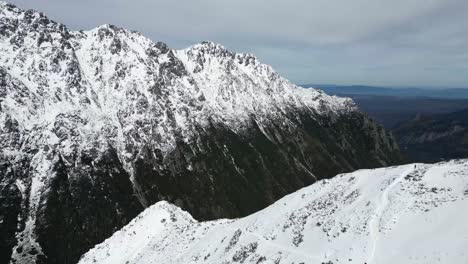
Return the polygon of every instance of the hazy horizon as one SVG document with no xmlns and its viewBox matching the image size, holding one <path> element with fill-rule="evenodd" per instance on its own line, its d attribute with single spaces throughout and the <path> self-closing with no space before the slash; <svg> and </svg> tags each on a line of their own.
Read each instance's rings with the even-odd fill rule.
<svg viewBox="0 0 468 264">
<path fill-rule="evenodd" d="M 209 40 L 219 43 L 236 52 L 253 53 L 263 62 L 271 65 L 285 77 L 298 84 L 316 83 L 346 85 L 362 85 L 390 87 L 468 88 L 468 33 L 468 1 L 458 0 L 406 0 L 386 1 L 364 0 L 342 3 L 321 0 L 265 1 L 248 1 L 224 2 L 212 0 L 171 2 L 142 0 L 129 2 L 124 0 L 76 1 L 52 0 L 39 1 L 33 0 L 8 0 L 22 9 L 32 8 L 43 12 L 52 19 L 67 25 L 72 30 L 87 30 L 103 24 L 111 24 L 138 31 L 155 41 L 163 41 L 173 48 L 183 48 L 204 40 Z"/>
</svg>

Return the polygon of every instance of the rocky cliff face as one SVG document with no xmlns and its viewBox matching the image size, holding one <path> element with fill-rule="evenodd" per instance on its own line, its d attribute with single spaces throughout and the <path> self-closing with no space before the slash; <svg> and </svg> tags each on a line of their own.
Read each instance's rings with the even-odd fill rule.
<svg viewBox="0 0 468 264">
<path fill-rule="evenodd" d="M 252 55 L 234 53 L 215 43 L 205 42 L 183 50 L 172 50 L 162 43 L 155 43 L 138 33 L 107 25 L 88 31 L 71 32 L 63 25 L 50 20 L 44 14 L 29 10 L 25 11 L 0 1 L 0 262 L 25 263 L 75 263 L 82 253 L 127 223 L 146 207 L 160 200 L 171 201 L 189 211 L 198 219 L 243 216 L 265 207 L 284 195 L 323 178 L 359 168 L 382 166 L 401 162 L 399 151 L 391 136 L 360 112 L 350 99 L 329 96 L 319 90 L 299 88 L 280 76 L 270 67 L 261 63 Z"/>
</svg>

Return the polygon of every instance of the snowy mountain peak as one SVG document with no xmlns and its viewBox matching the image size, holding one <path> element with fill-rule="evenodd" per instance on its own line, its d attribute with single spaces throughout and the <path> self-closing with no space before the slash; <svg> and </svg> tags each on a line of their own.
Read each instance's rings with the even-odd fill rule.
<svg viewBox="0 0 468 264">
<path fill-rule="evenodd" d="M 69 32 L 64 26 L 48 20 L 43 14 L 31 10 L 23 11 L 4 4 L 2 22 L 7 29 L 0 40 L 1 64 L 12 77 L 25 84 L 33 93 L 38 95 L 36 104 L 41 105 L 36 115 L 48 112 L 48 118 L 28 116 L 20 118 L 36 121 L 27 126 L 49 126 L 59 114 L 78 114 L 85 122 L 98 128 L 87 131 L 94 134 L 103 126 L 112 127 L 111 132 L 123 136 L 134 127 L 135 123 L 146 123 L 158 137 L 165 138 L 159 147 L 169 151 L 174 144 L 174 134 L 190 139 L 193 124 L 206 123 L 210 120 L 226 123 L 234 130 L 245 127 L 253 115 L 258 120 L 283 118 L 285 113 L 295 109 L 308 110 L 312 114 L 335 115 L 356 109 L 351 100 L 329 96 L 317 90 L 300 88 L 281 77 L 270 67 L 261 63 L 252 55 L 232 53 L 219 44 L 204 42 L 180 51 L 171 50 L 163 43 L 155 43 L 140 34 L 110 25 L 104 25 L 89 31 Z M 153 122 L 148 122 L 149 113 L 154 113 Z M 12 111 L 10 115 L 18 115 L 18 111 Z M 139 99 L 139 104 L 130 103 Z"/>
<path fill-rule="evenodd" d="M 124 228 L 83 256 L 80 263 L 162 263 L 363 263 L 466 263 L 468 259 L 466 248 L 468 241 L 467 215 L 458 213 L 468 207 L 468 160 L 458 160 L 434 165 L 416 164 L 372 170 L 363 170 L 337 176 L 330 180 L 323 180 L 287 196 L 265 209 L 247 217 L 234 220 L 222 220 L 207 222 L 197 222 L 184 212 L 164 202 L 155 205 L 147 209 Z"/>
<path fill-rule="evenodd" d="M 65 26 L 49 19 L 44 13 L 36 11 L 31 9 L 27 10 L 23 10 L 18 8 L 14 5 L 4 2 L 0 1 L 0 18 L 2 19 L 2 23 L 0 25 L 4 29 L 8 29 L 5 31 L 1 31 L 3 34 L 8 33 L 11 25 L 12 24 L 19 26 L 21 30 L 23 30 L 24 34 L 29 30 L 33 32 L 36 31 L 42 31 L 46 29 L 60 28 L 60 29 L 64 30 Z"/>
<path fill-rule="evenodd" d="M 213 55 L 234 54 L 230 52 L 224 46 L 218 43 L 211 41 L 202 41 L 201 43 L 193 45 L 190 49 L 196 50 L 203 53 L 208 53 Z"/>
<path fill-rule="evenodd" d="M 0 196 L 9 198 L 0 200 L 0 232 L 5 235 L 0 244 L 0 260 L 10 257 L 17 263 L 31 263 L 47 257 L 61 263 L 77 259 L 83 252 L 109 235 L 116 228 L 121 227 L 145 208 L 161 200 L 173 201 L 200 219 L 245 215 L 268 205 L 280 197 L 317 180 L 337 173 L 363 167 L 374 167 L 401 162 L 398 148 L 390 135 L 358 110 L 351 99 L 330 96 L 318 90 L 299 88 L 251 55 L 230 52 L 218 43 L 206 42 L 181 50 L 170 49 L 165 43 L 152 41 L 139 33 L 110 25 L 104 25 L 88 31 L 70 31 L 63 25 L 48 19 L 44 14 L 31 10 L 25 11 L 3 2 L 0 8 L 0 168 Z M 247 196 L 256 202 L 242 202 Z M 236 191 L 225 191 L 226 184 Z M 96 207 L 104 212 L 95 215 Z"/>
</svg>

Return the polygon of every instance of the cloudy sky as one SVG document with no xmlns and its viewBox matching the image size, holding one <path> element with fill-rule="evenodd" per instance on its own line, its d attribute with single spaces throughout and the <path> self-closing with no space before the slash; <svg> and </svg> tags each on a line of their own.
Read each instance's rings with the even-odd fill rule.
<svg viewBox="0 0 468 264">
<path fill-rule="evenodd" d="M 111 24 L 139 31 L 156 41 L 162 41 L 174 48 L 183 48 L 203 40 L 210 40 L 220 43 L 233 51 L 254 53 L 262 61 L 269 64 L 286 77 L 299 84 L 361 84 L 406 87 L 410 86 L 453 87 L 468 87 L 468 0 L 252 0 L 52 0 L 9 0 L 22 8 L 31 8 L 45 12 L 51 18 L 65 24 L 72 29 L 89 29 L 104 24 Z"/>
</svg>

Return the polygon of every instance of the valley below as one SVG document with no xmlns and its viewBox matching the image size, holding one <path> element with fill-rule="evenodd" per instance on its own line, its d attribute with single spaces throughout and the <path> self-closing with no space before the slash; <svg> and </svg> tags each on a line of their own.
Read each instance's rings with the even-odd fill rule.
<svg viewBox="0 0 468 264">
<path fill-rule="evenodd" d="M 407 162 L 425 162 L 430 163 L 459 158 L 468 158 L 468 129 L 467 120 L 468 102 L 467 89 L 421 89 L 387 88 L 360 86 L 337 86 L 317 85 L 329 94 L 352 98 L 360 109 L 393 133 Z"/>
</svg>

